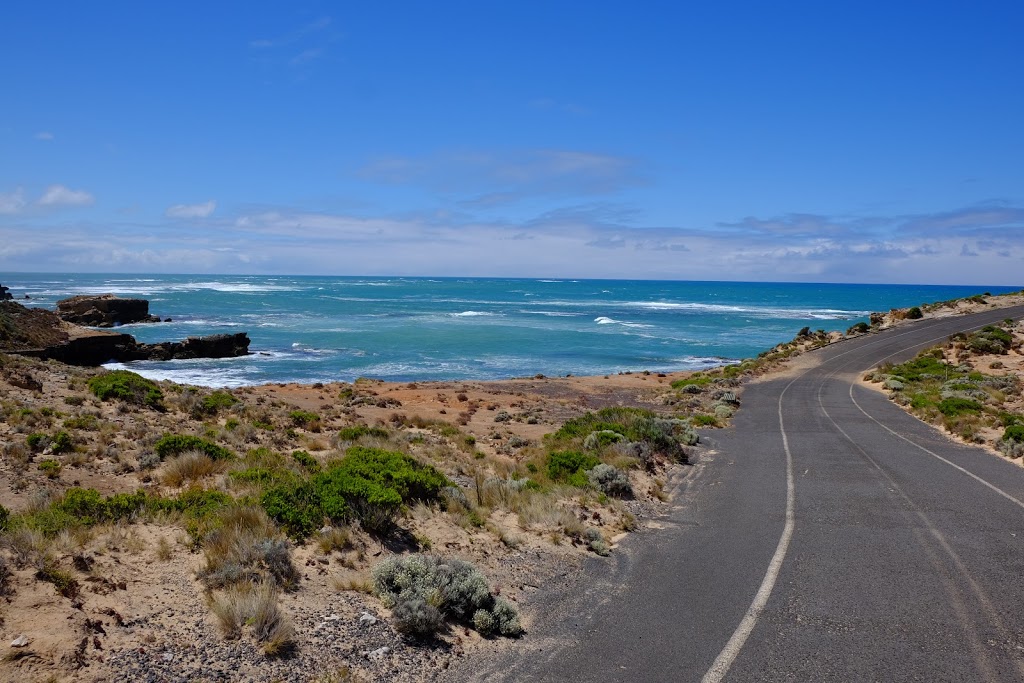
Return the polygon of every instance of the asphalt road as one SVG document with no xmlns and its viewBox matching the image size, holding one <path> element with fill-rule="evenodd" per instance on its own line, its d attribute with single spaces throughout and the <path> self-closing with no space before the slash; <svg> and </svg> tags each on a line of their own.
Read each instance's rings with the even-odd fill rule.
<svg viewBox="0 0 1024 683">
<path fill-rule="evenodd" d="M 635 533 L 608 559 L 589 559 L 583 587 L 543 586 L 533 603 L 541 606 L 526 638 L 515 643 L 495 641 L 485 662 L 476 658 L 452 669 L 445 678 L 460 681 L 821 681 L 1024 681 L 1024 469 L 978 448 L 959 445 L 895 407 L 879 392 L 855 385 L 857 377 L 883 360 L 901 361 L 957 332 L 1024 314 L 1023 307 L 919 323 L 833 345 L 812 354 L 817 364 L 807 370 L 745 387 L 742 407 L 730 428 L 705 434 L 711 449 L 677 487 L 672 509 L 655 528 Z"/>
</svg>

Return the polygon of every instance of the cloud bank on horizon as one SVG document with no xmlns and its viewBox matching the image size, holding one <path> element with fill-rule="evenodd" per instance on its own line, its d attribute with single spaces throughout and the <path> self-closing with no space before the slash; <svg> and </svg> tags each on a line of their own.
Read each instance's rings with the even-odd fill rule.
<svg viewBox="0 0 1024 683">
<path fill-rule="evenodd" d="M 504 276 L 1024 285 L 1024 134 L 1015 117 L 1024 104 L 1024 90 L 1011 88 L 1022 61 L 1012 28 L 1024 15 L 1015 5 L 908 10 L 824 7 L 667 8 L 656 3 L 589 9 L 528 2 L 501 8 L 440 5 L 342 9 L 325 2 L 300 9 L 183 5 L 173 11 L 141 6 L 105 10 L 67 2 L 58 13 L 30 5 L 6 10 L 0 54 L 17 68 L 6 92 L 21 105 L 4 112 L 0 133 L 0 271 Z"/>
</svg>

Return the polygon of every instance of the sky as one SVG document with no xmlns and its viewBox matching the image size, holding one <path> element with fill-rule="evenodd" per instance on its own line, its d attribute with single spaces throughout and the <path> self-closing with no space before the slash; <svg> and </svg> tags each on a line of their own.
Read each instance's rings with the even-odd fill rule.
<svg viewBox="0 0 1024 683">
<path fill-rule="evenodd" d="M 3 272 L 80 272 L 533 277 L 1024 285 L 1024 4 L 1017 2 L 661 2 L 465 1 L 348 3 L 40 2 L 9 0 L 0 12 L 0 277 Z"/>
</svg>

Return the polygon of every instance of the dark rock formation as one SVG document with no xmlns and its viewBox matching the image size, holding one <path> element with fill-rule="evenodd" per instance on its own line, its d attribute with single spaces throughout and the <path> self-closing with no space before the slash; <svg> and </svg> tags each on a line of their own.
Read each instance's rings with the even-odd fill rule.
<svg viewBox="0 0 1024 683">
<path fill-rule="evenodd" d="M 91 330 L 64 321 L 53 312 L 38 308 L 26 308 L 13 301 L 0 301 L 0 352 L 13 353 L 44 359 L 50 359 L 74 365 L 96 366 L 111 361 L 160 360 L 202 358 L 221 358 L 248 355 L 249 339 L 246 333 L 218 334 L 202 337 L 190 337 L 183 341 L 149 344 L 137 342 L 130 334 Z"/>
<path fill-rule="evenodd" d="M 218 334 L 201 337 L 189 337 L 182 342 L 165 342 L 154 344 L 147 344 L 137 343 L 134 352 L 140 355 L 137 359 L 160 360 L 200 358 L 223 358 L 249 355 L 248 349 L 250 340 L 245 332 L 234 334 Z"/>
<path fill-rule="evenodd" d="M 57 313 L 65 321 L 85 326 L 104 327 L 141 322 L 160 322 L 160 317 L 149 315 L 149 301 L 142 299 L 121 298 L 111 294 L 101 295 L 80 295 L 57 301 Z"/>
<path fill-rule="evenodd" d="M 51 359 L 73 365 L 93 366 L 115 361 L 120 362 L 143 360 L 162 360 L 204 358 L 222 358 L 249 355 L 248 347 L 251 342 L 246 333 L 218 334 L 201 337 L 190 337 L 181 342 L 166 342 L 151 344 L 137 342 L 130 334 L 106 333 L 73 338 L 64 343 L 40 349 L 28 350 L 20 353 L 44 359 Z"/>
<path fill-rule="evenodd" d="M 0 300 L 8 300 L 13 299 L 13 295 L 10 292 L 9 288 L 0 284 Z"/>
</svg>

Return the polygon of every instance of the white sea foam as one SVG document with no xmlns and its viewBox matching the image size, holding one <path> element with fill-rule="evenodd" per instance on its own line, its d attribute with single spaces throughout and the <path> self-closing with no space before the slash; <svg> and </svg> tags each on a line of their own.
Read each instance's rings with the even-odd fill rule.
<svg viewBox="0 0 1024 683">
<path fill-rule="evenodd" d="M 594 322 L 600 325 L 615 324 L 632 328 L 652 328 L 655 326 L 647 324 L 622 321 L 603 316 L 594 319 Z"/>
<path fill-rule="evenodd" d="M 453 313 L 447 314 L 451 317 L 482 317 L 495 316 L 496 313 L 475 311 L 470 310 L 458 313 Z"/>
<path fill-rule="evenodd" d="M 291 348 L 296 351 L 304 354 L 325 355 L 335 355 L 339 352 L 335 349 L 324 349 L 311 346 L 301 342 L 295 342 L 291 344 Z"/>
<path fill-rule="evenodd" d="M 237 359 L 219 359 L 215 364 L 205 360 L 176 360 L 155 362 L 109 363 L 102 366 L 108 369 L 127 369 L 149 379 L 157 381 L 167 380 L 181 384 L 210 387 L 239 387 L 258 383 L 258 379 L 251 364 L 238 361 L 249 361 L 252 357 L 241 357 Z"/>
<path fill-rule="evenodd" d="M 623 306 L 658 311 L 680 310 L 705 313 L 740 314 L 761 317 L 789 319 L 808 319 L 839 320 L 867 316 L 869 311 L 853 311 L 838 309 L 789 309 L 785 308 L 698 303 L 694 302 L 640 302 L 624 302 Z"/>
</svg>

